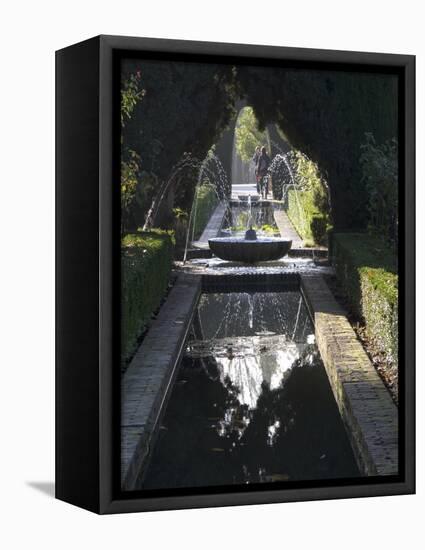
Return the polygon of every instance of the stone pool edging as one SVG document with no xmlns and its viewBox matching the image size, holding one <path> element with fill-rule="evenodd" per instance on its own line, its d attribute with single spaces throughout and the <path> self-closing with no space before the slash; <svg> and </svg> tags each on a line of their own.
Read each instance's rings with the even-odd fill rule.
<svg viewBox="0 0 425 550">
<path fill-rule="evenodd" d="M 252 274 L 193 274 L 180 272 L 174 286 L 124 375 L 122 380 L 121 445 L 121 477 L 123 490 L 133 490 L 149 456 L 151 445 L 155 439 L 160 418 L 170 393 L 200 294 L 205 291 L 219 291 L 224 287 L 233 289 L 268 285 L 277 288 L 297 288 L 301 291 L 315 326 L 316 340 L 338 408 L 347 430 L 359 468 L 365 476 L 398 474 L 398 410 L 353 330 L 342 307 L 337 302 L 321 275 L 292 272 L 267 274 L 263 272 Z"/>
<path fill-rule="evenodd" d="M 182 273 L 178 275 L 174 286 L 126 371 L 121 382 L 121 482 L 123 490 L 133 490 L 143 463 L 149 454 L 151 440 L 155 433 L 157 424 L 174 379 L 192 319 L 201 291 L 201 277 Z"/>
<path fill-rule="evenodd" d="M 315 326 L 316 341 L 341 415 L 346 426 L 359 467 L 364 475 L 398 475 L 398 410 L 384 384 L 359 341 L 346 316 L 346 312 L 336 301 L 322 276 L 301 274 L 301 290 Z"/>
<path fill-rule="evenodd" d="M 286 238 L 292 241 L 292 248 L 297 249 L 303 248 L 303 241 L 295 229 L 292 223 L 284 210 L 278 209 L 273 208 L 273 213 L 276 224 L 279 230 L 280 234 L 282 238 Z"/>
</svg>

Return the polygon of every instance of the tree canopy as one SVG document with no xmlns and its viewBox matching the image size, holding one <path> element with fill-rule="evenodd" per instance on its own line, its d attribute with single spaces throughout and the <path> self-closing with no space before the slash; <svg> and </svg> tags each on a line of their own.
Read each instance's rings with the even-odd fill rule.
<svg viewBox="0 0 425 550">
<path fill-rule="evenodd" d="M 123 172 L 128 223 L 140 225 L 160 185 L 169 178 L 176 163 L 187 153 L 202 161 L 213 144 L 217 144 L 217 155 L 230 172 L 226 155 L 231 157 L 237 101 L 252 106 L 244 109 L 236 122 L 236 144 L 238 155 L 245 161 L 251 159 L 256 145 L 267 143 L 266 134 L 273 125 L 283 132 L 292 147 L 304 152 L 317 164 L 329 183 L 335 226 L 338 230 L 366 228 L 369 221 L 367 181 L 363 176 L 359 159 L 366 132 L 373 133 L 378 145 L 398 134 L 398 76 L 386 74 L 254 66 L 127 59 L 122 66 L 123 91 L 122 128 Z M 192 174 L 182 176 L 181 183 L 170 189 L 170 208 L 190 209 L 196 182 L 195 169 Z M 219 145 L 227 131 L 226 149 Z"/>
<path fill-rule="evenodd" d="M 257 120 L 253 108 L 249 106 L 242 109 L 237 120 L 235 131 L 235 144 L 238 156 L 245 162 L 249 162 L 252 158 L 254 154 L 256 146 L 265 144 L 267 139 L 266 132 L 259 129 Z"/>
</svg>

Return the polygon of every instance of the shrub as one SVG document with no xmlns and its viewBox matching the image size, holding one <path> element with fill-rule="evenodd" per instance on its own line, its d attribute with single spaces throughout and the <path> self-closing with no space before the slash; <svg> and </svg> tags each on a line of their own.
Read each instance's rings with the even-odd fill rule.
<svg viewBox="0 0 425 550">
<path fill-rule="evenodd" d="M 333 258 L 337 276 L 345 291 L 356 314 L 364 319 L 367 335 L 383 353 L 389 363 L 398 365 L 398 278 L 394 253 L 381 237 L 365 234 L 334 234 L 333 239 Z"/>
<path fill-rule="evenodd" d="M 128 147 L 121 135 L 121 170 L 120 179 L 121 201 L 122 223 L 122 230 L 129 222 L 130 213 L 129 209 L 136 193 L 137 186 L 139 182 L 141 161 L 140 156 L 132 149 Z M 134 110 L 145 94 L 145 90 L 141 86 L 141 75 L 138 70 L 136 73 L 128 75 L 128 77 L 121 80 L 121 107 L 120 114 L 122 131 L 127 124 L 131 120 Z"/>
<path fill-rule="evenodd" d="M 180 249 L 185 247 L 187 233 L 188 223 L 188 216 L 187 212 L 182 209 L 177 207 L 173 209 L 174 219 L 173 224 L 173 228 L 175 239 L 176 248 Z"/>
<path fill-rule="evenodd" d="M 139 70 L 136 73 L 128 75 L 128 77 L 121 80 L 121 110 L 120 114 L 121 118 L 121 126 L 124 127 L 126 123 L 131 119 L 135 108 L 144 96 L 146 92 L 141 85 L 141 74 Z"/>
<path fill-rule="evenodd" d="M 315 214 L 311 216 L 310 227 L 312 236 L 315 243 L 323 244 L 325 242 L 328 228 L 327 220 L 325 216 L 321 214 Z"/>
<path fill-rule="evenodd" d="M 296 188 L 290 187 L 287 193 L 286 207 L 288 216 L 299 234 L 306 241 L 312 241 L 317 244 L 327 244 L 327 233 L 331 226 L 330 215 L 330 211 L 329 194 L 326 182 L 321 176 L 317 165 L 305 155 L 297 151 L 293 151 L 288 156 L 288 163 L 290 164 Z"/>
<path fill-rule="evenodd" d="M 244 163 L 250 162 L 255 152 L 255 148 L 260 145 L 265 145 L 267 140 L 266 132 L 259 130 L 257 120 L 254 111 L 252 107 L 247 106 L 242 109 L 237 119 L 235 130 L 235 144 L 237 153 Z"/>
<path fill-rule="evenodd" d="M 128 226 L 129 220 L 129 208 L 134 198 L 139 180 L 140 174 L 140 157 L 133 150 L 127 150 L 121 152 L 121 195 L 122 229 Z"/>
<path fill-rule="evenodd" d="M 311 241 L 317 244 L 326 244 L 327 232 L 329 228 L 329 217 L 318 210 L 314 203 L 313 194 L 308 191 L 300 191 L 293 189 L 289 189 L 287 196 L 287 214 L 298 233 L 304 241 Z"/>
<path fill-rule="evenodd" d="M 395 138 L 378 145 L 372 133 L 365 133 L 365 143 L 361 145 L 361 151 L 360 162 L 362 170 L 362 177 L 368 197 L 367 202 L 367 207 L 369 218 L 369 231 L 385 237 L 389 242 L 397 243 L 398 220 L 398 144 Z"/>
<path fill-rule="evenodd" d="M 158 231 L 127 234 L 122 240 L 121 265 L 121 360 L 128 358 L 135 350 L 138 338 L 146 326 L 154 311 L 158 308 L 167 289 L 172 265 L 174 240 L 172 234 Z"/>
</svg>

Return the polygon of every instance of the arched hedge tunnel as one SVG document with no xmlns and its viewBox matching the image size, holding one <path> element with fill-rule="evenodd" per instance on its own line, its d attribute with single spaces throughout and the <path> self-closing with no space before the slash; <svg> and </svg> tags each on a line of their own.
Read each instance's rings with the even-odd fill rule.
<svg viewBox="0 0 425 550">
<path fill-rule="evenodd" d="M 123 130 L 122 146 L 136 151 L 142 159 L 142 169 L 156 174 L 159 179 L 167 178 L 172 167 L 184 153 L 189 151 L 199 158 L 203 158 L 212 145 L 216 144 L 216 152 L 230 177 L 233 137 L 237 114 L 244 104 L 252 105 L 261 128 L 278 125 L 287 138 L 289 145 L 306 153 L 316 163 L 328 181 L 333 209 L 333 221 L 336 230 L 361 229 L 367 225 L 366 196 L 361 177 L 359 158 L 366 132 L 371 132 L 379 143 L 398 135 L 398 75 L 365 72 L 331 71 L 291 68 L 243 66 L 154 61 L 141 61 L 133 59 L 125 62 L 123 68 L 123 79 L 133 72 L 140 71 L 145 95 L 135 109 L 132 118 Z"/>
</svg>

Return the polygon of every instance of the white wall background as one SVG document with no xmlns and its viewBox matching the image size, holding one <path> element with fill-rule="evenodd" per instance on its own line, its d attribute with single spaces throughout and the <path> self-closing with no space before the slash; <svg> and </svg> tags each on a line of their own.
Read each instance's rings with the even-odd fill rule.
<svg viewBox="0 0 425 550">
<path fill-rule="evenodd" d="M 424 30 L 421 2 L 356 0 L 352 2 L 305 0 L 257 2 L 237 0 L 89 1 L 16 1 L 2 4 L 0 23 L 0 88 L 1 184 L 0 219 L 1 258 L 0 283 L 1 333 L 0 415 L 1 423 L 0 544 L 4 549 L 25 548 L 117 548 L 174 546 L 188 548 L 340 548 L 421 548 L 424 541 L 424 381 L 422 361 L 418 353 L 418 496 L 411 496 L 170 512 L 99 517 L 53 499 L 33 484 L 49 490 L 54 474 L 54 236 L 53 188 L 54 184 L 54 50 L 101 33 L 322 48 L 417 54 L 418 141 L 417 204 L 423 206 L 425 81 Z M 418 242 L 422 242 L 425 215 L 418 213 Z M 424 306 L 424 292 L 418 288 L 418 311 Z M 423 275 L 423 255 L 418 256 L 419 280 Z M 418 322 L 419 339 L 424 323 Z"/>
</svg>

